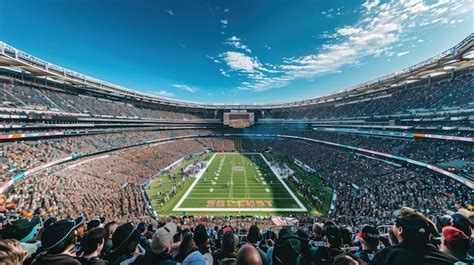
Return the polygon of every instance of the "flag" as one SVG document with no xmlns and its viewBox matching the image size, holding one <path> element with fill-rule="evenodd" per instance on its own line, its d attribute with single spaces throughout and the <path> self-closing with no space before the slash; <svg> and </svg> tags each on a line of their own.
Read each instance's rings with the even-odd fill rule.
<svg viewBox="0 0 474 265">
<path fill-rule="evenodd" d="M 275 225 L 279 226 L 283 226 L 287 225 L 287 224 L 286 220 L 279 217 L 272 217 L 271 219 Z"/>
</svg>

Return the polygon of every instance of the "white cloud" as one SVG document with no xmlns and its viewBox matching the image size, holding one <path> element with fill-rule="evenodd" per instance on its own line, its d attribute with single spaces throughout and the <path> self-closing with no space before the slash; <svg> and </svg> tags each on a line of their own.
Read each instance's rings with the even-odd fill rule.
<svg viewBox="0 0 474 265">
<path fill-rule="evenodd" d="M 199 89 L 193 86 L 186 85 L 182 84 L 175 84 L 171 85 L 172 87 L 186 91 L 191 93 L 195 93 L 195 92 L 199 91 Z"/>
<path fill-rule="evenodd" d="M 174 12 L 171 10 L 166 10 L 166 11 L 169 15 L 174 16 Z"/>
<path fill-rule="evenodd" d="M 269 73 L 273 74 L 282 72 L 276 69 L 269 64 L 264 65 L 259 61 L 257 57 L 252 57 L 240 52 L 228 51 L 221 54 L 220 56 L 225 63 L 229 66 L 231 70 L 241 72 L 252 73 L 248 76 L 254 77 L 256 79 L 263 77 L 264 73 Z"/>
<path fill-rule="evenodd" d="M 225 13 L 229 12 L 229 9 L 227 8 L 225 9 L 224 10 Z"/>
<path fill-rule="evenodd" d="M 220 24 L 227 25 L 228 23 L 228 21 L 224 19 L 223 19 L 219 21 L 222 23 Z"/>
<path fill-rule="evenodd" d="M 369 11 L 373 8 L 377 6 L 380 2 L 379 0 L 369 1 L 371 0 L 366 0 L 362 5 L 362 7 L 368 10 Z"/>
<path fill-rule="evenodd" d="M 406 55 L 410 53 L 410 51 L 403 51 L 405 52 L 401 52 L 397 53 L 397 56 L 400 57 Z"/>
<path fill-rule="evenodd" d="M 160 97 L 164 97 L 168 98 L 175 97 L 175 94 L 164 90 L 158 90 L 160 91 L 155 91 L 151 92 L 151 93 Z"/>
<path fill-rule="evenodd" d="M 408 51 L 396 53 L 391 50 L 395 47 L 407 47 L 407 43 L 422 42 L 412 38 L 414 33 L 418 34 L 431 25 L 440 23 L 445 24 L 462 22 L 461 18 L 473 10 L 474 6 L 466 3 L 472 0 L 431 0 L 427 2 L 420 0 L 392 0 L 382 3 L 378 0 L 367 0 L 362 5 L 358 21 L 351 25 L 346 25 L 334 31 L 325 33 L 330 39 L 314 53 L 296 57 L 283 58 L 281 64 L 273 64 L 273 67 L 267 67 L 267 64 L 260 62 L 257 56 L 250 56 L 243 53 L 229 51 L 221 54 L 218 59 L 227 64 L 230 70 L 226 73 L 235 73 L 245 78 L 238 89 L 245 90 L 260 91 L 284 86 L 293 80 L 303 78 L 309 79 L 324 74 L 337 73 L 341 67 L 349 65 L 356 66 L 360 65 L 363 59 L 368 57 L 393 56 L 402 56 L 408 54 Z M 242 50 L 250 49 L 242 44 L 239 38 L 233 36 L 227 40 L 226 44 Z M 334 14 L 340 11 L 329 9 L 325 14 Z M 442 11 L 447 7 L 451 12 Z M 457 7 L 459 2 L 463 8 Z"/>
<path fill-rule="evenodd" d="M 234 36 L 231 37 L 227 39 L 224 43 L 225 44 L 235 47 L 235 48 L 243 50 L 247 52 L 247 53 L 251 53 L 251 51 L 248 46 L 242 43 L 240 38 L 239 38 L 234 35 Z"/>
<path fill-rule="evenodd" d="M 337 32 L 340 36 L 348 36 L 356 34 L 361 32 L 361 29 L 359 28 L 347 27 L 343 27 L 345 28 L 338 29 Z"/>
<path fill-rule="evenodd" d="M 235 52 L 229 51 L 222 54 L 220 55 L 230 68 L 231 70 L 251 73 L 255 71 L 255 67 L 257 63 L 252 60 L 252 58 L 242 53 L 238 52 Z"/>
</svg>

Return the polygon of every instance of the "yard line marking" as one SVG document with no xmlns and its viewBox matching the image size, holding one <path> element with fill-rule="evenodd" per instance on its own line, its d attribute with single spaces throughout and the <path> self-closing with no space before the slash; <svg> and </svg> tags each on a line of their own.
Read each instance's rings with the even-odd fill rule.
<svg viewBox="0 0 474 265">
<path fill-rule="evenodd" d="M 185 194 L 174 208 L 173 211 L 206 212 L 252 212 L 307 212 L 307 210 L 282 179 L 278 175 L 266 159 L 261 153 L 215 153 L 210 160 L 203 171 L 198 173 L 195 180 Z M 282 201 L 293 201 L 287 206 L 296 208 L 249 208 L 239 204 L 239 208 L 210 208 L 206 207 L 192 208 L 189 207 L 181 208 L 186 199 L 191 200 L 205 200 L 209 198 L 209 196 L 198 196 L 201 195 L 209 195 L 209 193 L 205 191 L 207 188 L 205 183 L 197 184 L 208 168 L 215 170 L 217 168 L 213 165 L 211 166 L 215 157 L 225 156 L 223 158 L 230 162 L 230 167 L 231 169 L 230 176 L 232 183 L 229 192 L 232 199 L 233 200 L 242 198 L 240 196 L 234 197 L 234 184 L 238 184 L 235 190 L 240 195 L 245 195 L 245 199 L 248 199 L 251 195 L 251 190 L 258 193 L 260 189 L 248 186 L 247 171 L 247 167 L 245 167 L 245 161 L 243 161 L 245 180 L 237 179 L 237 183 L 234 183 L 233 173 L 233 166 L 235 162 L 235 156 L 243 154 L 255 154 L 258 161 L 252 162 L 255 166 L 257 171 L 259 163 L 264 167 L 268 166 L 271 171 L 270 175 L 264 177 L 266 181 L 276 178 L 280 181 L 282 185 L 274 184 L 269 186 L 275 186 L 275 190 L 274 195 L 279 196 L 270 198 Z M 226 194 L 222 194 L 225 197 L 221 197 L 221 192 L 217 191 L 212 193 L 212 199 L 221 199 L 225 200 Z M 224 173 L 223 171 L 219 180 L 224 181 Z M 229 160 L 227 155 L 232 155 L 232 161 Z M 264 161 L 258 159 L 258 154 Z M 240 160 L 246 160 L 242 156 Z M 268 199 L 265 195 L 262 199 Z M 253 167 L 248 169 L 253 171 Z M 192 193 L 195 189 L 196 193 Z M 241 187 L 243 183 L 245 186 Z"/>
<path fill-rule="evenodd" d="M 198 173 L 195 180 L 190 187 L 183 196 L 178 202 L 174 208 L 173 211 L 175 211 L 181 206 L 184 201 L 188 196 L 199 181 L 202 176 L 206 171 L 209 166 L 212 162 L 216 155 L 216 153 L 215 153 L 210 160 L 204 169 Z"/>
<path fill-rule="evenodd" d="M 250 194 L 248 190 L 247 181 L 246 166 L 245 168 L 244 156 L 241 156 L 241 160 L 243 164 L 244 170 L 244 175 L 245 191 L 244 196 L 247 200 L 247 197 L 250 197 Z"/>
<path fill-rule="evenodd" d="M 298 205 L 302 209 L 305 211 L 307 211 L 306 207 L 305 207 L 291 190 L 287 185 L 280 177 L 278 173 L 273 169 L 268 161 L 263 155 L 263 154 L 260 153 L 260 155 L 272 171 L 276 177 L 282 184 L 287 190 L 288 192 L 292 197 Z"/>
<path fill-rule="evenodd" d="M 299 208 L 180 208 L 177 210 L 181 211 L 192 212 L 238 212 L 242 211 L 247 212 L 306 212 L 307 210 Z"/>
<path fill-rule="evenodd" d="M 230 189 L 229 192 L 229 198 L 233 199 L 233 185 L 234 187 L 233 178 L 233 168 L 234 160 L 234 156 L 232 155 L 231 171 Z"/>
</svg>

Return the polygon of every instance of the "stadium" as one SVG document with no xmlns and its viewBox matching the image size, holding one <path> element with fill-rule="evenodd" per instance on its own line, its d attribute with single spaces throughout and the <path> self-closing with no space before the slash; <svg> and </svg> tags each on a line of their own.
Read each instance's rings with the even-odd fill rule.
<svg viewBox="0 0 474 265">
<path fill-rule="evenodd" d="M 107 264 L 89 262 L 106 260 L 111 264 L 159 264 L 163 260 L 185 264 L 216 264 L 452 264 L 472 264 L 474 255 L 471 231 L 474 225 L 474 33 L 470 33 L 450 48 L 425 60 L 387 75 L 322 95 L 299 100 L 281 100 L 277 103 L 209 103 L 170 98 L 106 81 L 43 59 L 40 53 L 30 54 L 0 40 L 0 207 L 1 217 L 0 264 Z M 395 251 L 398 257 L 387 258 L 387 251 Z M 54 258 L 61 256 L 72 263 L 62 263 Z M 241 43 L 231 42 L 236 47 L 243 50 Z M 169 17 L 176 15 L 167 9 Z"/>
</svg>

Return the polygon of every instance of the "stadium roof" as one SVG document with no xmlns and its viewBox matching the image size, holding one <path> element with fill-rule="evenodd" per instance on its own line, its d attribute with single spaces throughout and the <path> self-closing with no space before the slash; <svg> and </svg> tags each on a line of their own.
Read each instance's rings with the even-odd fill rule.
<svg viewBox="0 0 474 265">
<path fill-rule="evenodd" d="M 474 32 L 451 49 L 422 62 L 389 75 L 384 76 L 325 96 L 321 96 L 308 99 L 276 104 L 206 104 L 177 100 L 166 99 L 153 95 L 137 91 L 97 79 L 51 63 L 19 50 L 5 43 L 0 41 L 0 65 L 12 69 L 20 69 L 40 78 L 45 78 L 86 90 L 113 96 L 129 98 L 147 102 L 174 106 L 213 109 L 266 109 L 292 107 L 309 105 L 333 101 L 358 96 L 388 89 L 424 79 L 451 72 L 456 70 L 474 66 Z"/>
</svg>

